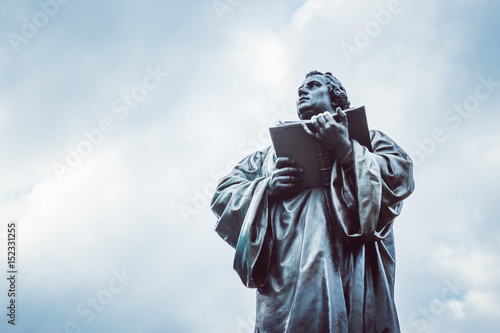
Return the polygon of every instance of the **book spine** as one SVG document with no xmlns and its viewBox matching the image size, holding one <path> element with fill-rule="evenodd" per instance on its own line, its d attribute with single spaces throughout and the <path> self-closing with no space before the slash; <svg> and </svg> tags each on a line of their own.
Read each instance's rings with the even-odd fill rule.
<svg viewBox="0 0 500 333">
<path fill-rule="evenodd" d="M 326 150 L 327 149 L 322 148 L 317 154 L 320 166 L 319 175 L 320 173 L 321 185 L 327 187 L 329 187 L 330 186 L 331 176 L 333 164 L 333 157 L 331 153 Z"/>
</svg>

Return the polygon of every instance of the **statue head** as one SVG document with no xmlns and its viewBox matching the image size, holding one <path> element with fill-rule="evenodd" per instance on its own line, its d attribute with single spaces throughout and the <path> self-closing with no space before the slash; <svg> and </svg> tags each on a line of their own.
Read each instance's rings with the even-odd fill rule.
<svg viewBox="0 0 500 333">
<path fill-rule="evenodd" d="M 317 71 L 312 71 L 307 74 L 305 79 L 298 90 L 297 111 L 300 119 L 309 119 L 314 115 L 316 115 L 322 112 L 328 111 L 334 114 L 337 107 L 339 107 L 343 110 L 349 108 L 350 102 L 347 96 L 345 89 L 339 80 L 329 72 L 324 73 Z"/>
</svg>

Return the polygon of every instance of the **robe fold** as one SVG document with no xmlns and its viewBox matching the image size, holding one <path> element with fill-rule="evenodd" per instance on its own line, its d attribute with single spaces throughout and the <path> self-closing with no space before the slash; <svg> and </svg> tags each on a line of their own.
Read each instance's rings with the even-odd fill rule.
<svg viewBox="0 0 500 333">
<path fill-rule="evenodd" d="M 216 232 L 235 249 L 234 268 L 246 287 L 257 288 L 257 311 L 255 332 L 312 332 L 391 333 L 400 332 L 394 300 L 395 252 L 392 223 L 401 212 L 402 202 L 413 190 L 412 162 L 409 156 L 385 134 L 379 131 L 370 131 L 373 153 L 353 139 L 352 162 L 346 166 L 334 161 L 329 187 L 304 189 L 285 199 L 272 201 L 267 197 L 266 190 L 277 158 L 272 147 L 257 152 L 245 158 L 226 176 L 220 180 L 212 201 L 212 209 L 217 217 Z"/>
</svg>

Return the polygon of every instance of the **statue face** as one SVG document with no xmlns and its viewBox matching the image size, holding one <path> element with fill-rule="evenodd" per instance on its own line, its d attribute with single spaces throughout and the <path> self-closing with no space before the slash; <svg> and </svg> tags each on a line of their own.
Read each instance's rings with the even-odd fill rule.
<svg viewBox="0 0 500 333">
<path fill-rule="evenodd" d="M 327 79 L 320 75 L 312 75 L 304 80 L 298 91 L 297 112 L 300 119 L 309 119 L 314 115 L 327 111 L 335 112 L 330 99 L 327 83 Z"/>
</svg>

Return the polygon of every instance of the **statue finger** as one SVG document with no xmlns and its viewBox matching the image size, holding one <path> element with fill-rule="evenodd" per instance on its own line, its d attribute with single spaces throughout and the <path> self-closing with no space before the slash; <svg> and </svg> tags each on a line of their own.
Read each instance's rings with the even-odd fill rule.
<svg viewBox="0 0 500 333">
<path fill-rule="evenodd" d="M 290 166 L 295 166 L 296 162 L 294 159 L 287 157 L 280 157 L 276 160 L 275 169 L 281 169 Z"/>
<path fill-rule="evenodd" d="M 311 131 L 311 130 L 306 124 L 302 124 L 302 126 L 305 132 L 311 137 L 317 140 L 318 138 L 318 134 L 315 132 Z"/>
<path fill-rule="evenodd" d="M 302 180 L 301 177 L 296 176 L 292 176 L 288 175 L 290 176 L 283 176 L 283 184 L 297 183 L 301 181 Z"/>
<path fill-rule="evenodd" d="M 319 131 L 321 128 L 321 126 L 319 122 L 319 117 L 320 116 L 316 115 L 311 118 L 311 124 L 315 132 Z"/>
<path fill-rule="evenodd" d="M 330 112 L 325 112 L 324 115 L 325 120 L 329 123 L 334 123 L 335 121 L 334 117 L 333 116 Z"/>
<path fill-rule="evenodd" d="M 281 183 L 277 185 L 277 189 L 282 190 L 284 190 L 294 188 L 298 186 L 298 184 L 294 183 Z"/>
<path fill-rule="evenodd" d="M 325 128 L 323 127 L 327 126 L 328 121 L 327 120 L 325 117 L 324 113 L 322 113 L 318 115 L 317 120 L 318 123 L 321 128 Z M 327 113 L 329 112 L 324 112 Z"/>
<path fill-rule="evenodd" d="M 340 107 L 338 108 L 337 109 L 337 114 L 339 115 L 339 119 L 341 123 L 342 122 L 346 123 L 347 121 L 347 116 L 345 112 L 346 111 L 343 111 Z"/>
<path fill-rule="evenodd" d="M 286 168 L 279 169 L 275 171 L 276 176 L 280 177 L 293 176 L 297 176 L 304 172 L 302 170 L 301 168 L 289 167 L 284 167 Z"/>
</svg>

